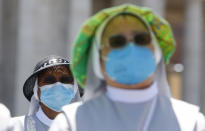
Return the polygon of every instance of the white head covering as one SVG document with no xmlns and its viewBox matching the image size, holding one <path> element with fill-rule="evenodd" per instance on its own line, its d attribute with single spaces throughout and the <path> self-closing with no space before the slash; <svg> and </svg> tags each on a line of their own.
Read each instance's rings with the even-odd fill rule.
<svg viewBox="0 0 205 131">
<path fill-rule="evenodd" d="M 109 21 L 116 16 L 114 16 L 106 20 L 98 29 L 95 34 L 95 35 L 91 49 L 91 51 L 90 55 L 88 59 L 87 72 L 87 76 L 85 92 L 84 97 L 85 100 L 88 100 L 101 94 L 105 92 L 106 88 L 106 83 L 103 76 L 101 72 L 100 61 L 100 56 L 99 52 L 102 34 L 104 29 Z M 154 76 L 154 80 L 157 84 L 158 89 L 159 91 L 159 95 L 170 97 L 170 91 L 166 76 L 164 60 L 163 59 L 161 50 L 153 33 L 149 25 L 148 25 L 144 22 L 146 24 L 150 31 L 152 35 L 152 43 L 154 47 L 154 54 L 157 65 L 156 72 L 155 70 Z M 140 16 L 139 19 L 141 19 Z"/>
</svg>

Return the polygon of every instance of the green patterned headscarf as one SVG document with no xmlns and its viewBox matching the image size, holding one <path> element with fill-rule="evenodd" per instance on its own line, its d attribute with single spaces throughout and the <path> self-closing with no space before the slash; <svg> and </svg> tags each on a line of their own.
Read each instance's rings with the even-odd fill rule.
<svg viewBox="0 0 205 131">
<path fill-rule="evenodd" d="M 172 31 L 168 22 L 162 18 L 156 15 L 148 8 L 140 7 L 128 4 L 124 5 L 123 5 L 111 8 L 105 9 L 101 11 L 87 20 L 81 29 L 73 46 L 72 53 L 73 56 L 72 61 L 71 69 L 75 78 L 76 78 L 78 83 L 84 88 L 85 87 L 87 68 L 88 58 L 90 51 L 91 45 L 93 44 L 93 40 L 95 36 L 96 31 L 101 24 L 111 17 L 116 15 L 120 13 L 128 13 L 136 15 L 140 17 L 146 24 L 150 26 L 153 32 L 162 51 L 163 56 L 166 63 L 168 63 L 170 58 L 172 55 L 175 49 L 176 44 L 173 36 Z"/>
</svg>

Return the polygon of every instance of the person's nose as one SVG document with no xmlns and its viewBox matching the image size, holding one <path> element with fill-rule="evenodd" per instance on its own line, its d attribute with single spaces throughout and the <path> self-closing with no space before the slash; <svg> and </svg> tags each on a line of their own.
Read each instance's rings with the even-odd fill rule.
<svg viewBox="0 0 205 131">
<path fill-rule="evenodd" d="M 133 41 L 133 36 L 129 35 L 126 36 L 127 42 L 129 42 Z"/>
<path fill-rule="evenodd" d="M 60 77 L 56 76 L 55 75 L 56 81 L 56 82 L 60 82 Z"/>
</svg>

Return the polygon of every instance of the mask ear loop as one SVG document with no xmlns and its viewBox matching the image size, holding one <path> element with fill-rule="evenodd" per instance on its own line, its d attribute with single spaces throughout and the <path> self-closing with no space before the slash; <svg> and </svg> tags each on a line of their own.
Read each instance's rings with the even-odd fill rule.
<svg viewBox="0 0 205 131">
<path fill-rule="evenodd" d="M 28 115 L 30 116 L 31 115 L 35 114 L 38 110 L 40 105 L 39 104 L 39 100 L 37 92 L 38 92 L 38 77 L 35 82 L 35 84 L 33 90 L 34 93 L 32 97 L 31 98 L 29 109 Z"/>
</svg>

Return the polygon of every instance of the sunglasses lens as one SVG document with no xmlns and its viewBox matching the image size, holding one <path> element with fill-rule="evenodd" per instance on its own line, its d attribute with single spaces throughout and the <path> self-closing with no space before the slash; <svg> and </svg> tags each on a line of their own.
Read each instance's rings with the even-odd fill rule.
<svg viewBox="0 0 205 131">
<path fill-rule="evenodd" d="M 151 40 L 151 38 L 150 33 L 144 33 L 146 32 L 142 33 L 137 33 L 134 38 L 136 44 L 141 45 L 146 45 L 150 44 Z"/>
<path fill-rule="evenodd" d="M 63 83 L 73 83 L 74 82 L 73 77 L 66 76 L 62 76 L 60 79 L 60 82 Z"/>
<path fill-rule="evenodd" d="M 109 40 L 109 42 L 110 46 L 114 48 L 118 48 L 123 47 L 126 43 L 126 38 L 122 35 L 114 35 L 116 36 L 111 36 Z"/>
</svg>

